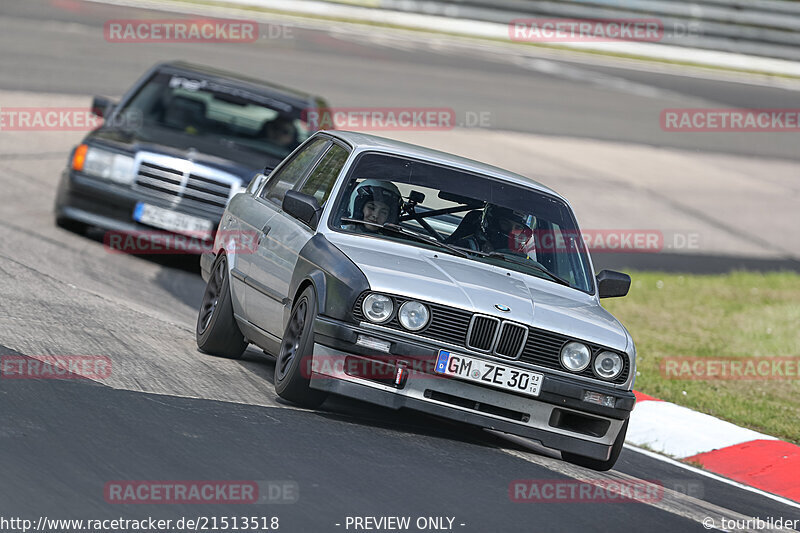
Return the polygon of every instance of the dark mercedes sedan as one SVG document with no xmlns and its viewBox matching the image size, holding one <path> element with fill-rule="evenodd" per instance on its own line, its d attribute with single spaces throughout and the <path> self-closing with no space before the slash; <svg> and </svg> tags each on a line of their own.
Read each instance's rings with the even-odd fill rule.
<svg viewBox="0 0 800 533">
<path fill-rule="evenodd" d="M 55 218 L 58 225 L 75 229 L 93 226 L 117 232 L 177 234 L 210 241 L 229 199 L 246 187 L 254 175 L 277 165 L 312 133 L 303 118 L 309 111 L 327 107 L 321 98 L 236 74 L 179 62 L 170 62 L 153 66 L 117 103 L 96 96 L 91 111 L 104 119 L 104 124 L 92 132 L 74 149 L 60 182 L 55 203 Z"/>
</svg>

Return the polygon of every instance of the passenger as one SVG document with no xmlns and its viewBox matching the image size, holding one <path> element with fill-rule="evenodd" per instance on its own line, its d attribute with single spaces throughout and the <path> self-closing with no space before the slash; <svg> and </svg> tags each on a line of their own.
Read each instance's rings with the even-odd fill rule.
<svg viewBox="0 0 800 533">
<path fill-rule="evenodd" d="M 388 223 L 398 224 L 400 212 L 403 202 L 399 189 L 392 182 L 372 179 L 367 179 L 358 185 L 351 195 L 350 204 L 351 218 L 381 225 Z M 366 224 L 352 224 L 346 228 L 358 231 L 377 232 L 379 228 Z"/>
<path fill-rule="evenodd" d="M 529 214 L 492 204 L 488 204 L 484 210 L 480 223 L 473 234 L 453 243 L 458 246 L 487 253 L 497 251 L 510 252 L 521 255 L 527 255 L 526 246 L 533 233 L 528 223 Z"/>
</svg>

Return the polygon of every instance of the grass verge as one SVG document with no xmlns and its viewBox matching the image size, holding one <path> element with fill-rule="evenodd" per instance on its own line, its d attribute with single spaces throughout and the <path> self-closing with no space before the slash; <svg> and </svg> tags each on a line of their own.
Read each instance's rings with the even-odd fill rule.
<svg viewBox="0 0 800 533">
<path fill-rule="evenodd" d="M 638 352 L 636 390 L 800 445 L 800 381 L 799 377 L 765 380 L 687 380 L 671 378 L 662 374 L 660 364 L 664 357 L 694 357 L 711 358 L 734 357 L 752 358 L 765 357 L 800 357 L 800 274 L 738 272 L 726 275 L 683 275 L 652 272 L 631 272 L 632 284 L 629 295 L 625 298 L 603 301 L 604 306 L 624 323 L 636 342 Z"/>
</svg>

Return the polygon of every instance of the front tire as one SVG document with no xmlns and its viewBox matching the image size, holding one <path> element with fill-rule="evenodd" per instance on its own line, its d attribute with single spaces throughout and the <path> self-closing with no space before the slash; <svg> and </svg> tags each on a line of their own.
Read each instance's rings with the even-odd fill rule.
<svg viewBox="0 0 800 533">
<path fill-rule="evenodd" d="M 608 459 L 604 461 L 566 452 L 562 452 L 562 459 L 570 463 L 574 464 L 598 471 L 607 471 L 613 468 L 622 450 L 627 432 L 629 419 L 626 419 L 619 433 L 612 446 L 611 453 Z"/>
<path fill-rule="evenodd" d="M 317 312 L 316 296 L 313 287 L 309 286 L 301 294 L 293 305 L 289 321 L 285 329 L 275 367 L 274 380 L 276 393 L 282 398 L 307 408 L 315 408 L 322 404 L 327 397 L 327 393 L 310 388 L 310 364 L 313 353 L 314 340 L 313 327 Z M 304 373 L 303 368 L 307 369 Z"/>
<path fill-rule="evenodd" d="M 205 353 L 233 359 L 241 358 L 248 344 L 239 329 L 233 314 L 226 255 L 220 254 L 212 267 L 198 316 L 196 328 L 196 339 L 199 350 Z"/>
</svg>

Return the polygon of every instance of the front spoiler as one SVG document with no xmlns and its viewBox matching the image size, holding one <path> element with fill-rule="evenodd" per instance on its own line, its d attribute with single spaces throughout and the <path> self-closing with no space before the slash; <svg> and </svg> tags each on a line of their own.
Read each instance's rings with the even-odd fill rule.
<svg viewBox="0 0 800 533">
<path fill-rule="evenodd" d="M 318 364 L 309 378 L 312 388 L 361 400 L 393 409 L 407 408 L 536 440 L 546 447 L 606 461 L 617 436 L 634 405 L 635 399 L 632 393 L 611 388 L 606 389 L 546 374 L 539 397 L 523 396 L 422 371 L 412 372 L 403 386 L 399 387 L 372 379 L 324 367 L 325 358 L 342 359 L 352 358 L 392 365 L 396 361 L 424 361 L 437 356 L 437 347 L 403 339 L 401 335 L 387 335 L 355 325 L 347 324 L 319 316 L 315 322 L 315 345 L 313 357 Z M 391 353 L 378 356 L 355 343 L 359 333 L 391 342 Z M 616 408 L 609 408 L 581 401 L 585 390 L 597 390 L 617 397 Z M 578 425 L 562 422 L 570 417 L 579 421 Z M 603 427 L 594 434 L 590 428 Z"/>
<path fill-rule="evenodd" d="M 317 389 L 394 409 L 407 408 L 445 418 L 536 440 L 545 447 L 589 457 L 600 460 L 608 460 L 611 448 L 607 445 L 586 441 L 508 422 L 426 401 L 390 393 L 357 383 L 325 377 L 321 379 L 312 377 L 311 388 Z"/>
</svg>

